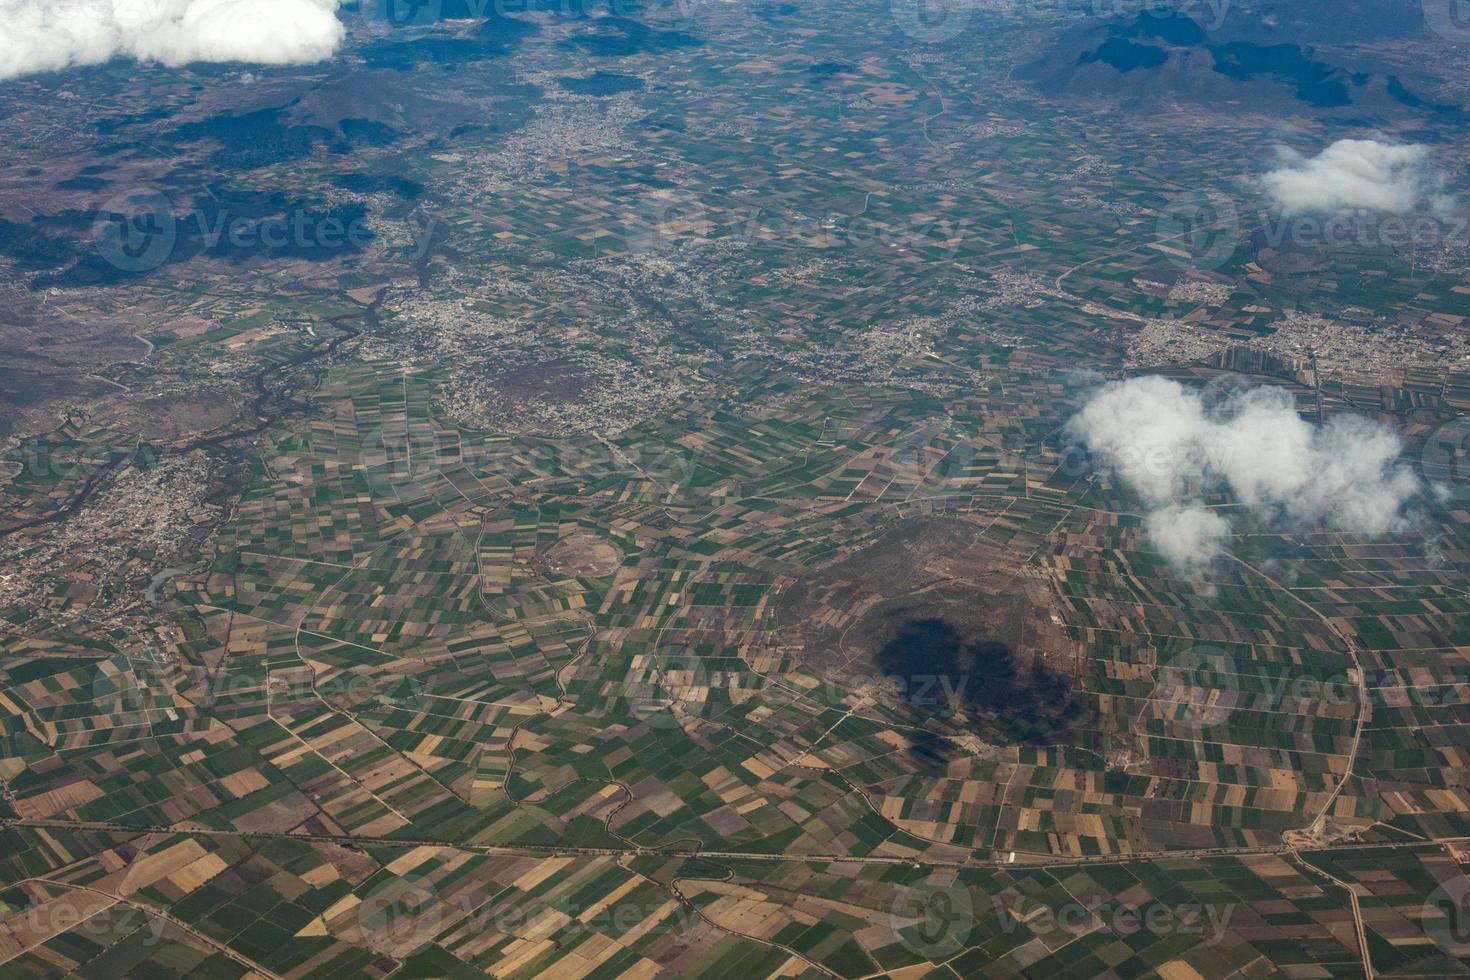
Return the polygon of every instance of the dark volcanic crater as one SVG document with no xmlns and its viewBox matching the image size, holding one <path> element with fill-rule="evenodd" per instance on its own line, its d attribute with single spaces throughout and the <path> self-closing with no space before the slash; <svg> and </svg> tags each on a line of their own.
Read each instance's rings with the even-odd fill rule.
<svg viewBox="0 0 1470 980">
<path fill-rule="evenodd" d="M 1071 696 L 1072 677 L 1052 667 L 1039 650 L 1018 651 L 1009 644 L 982 634 L 968 636 L 944 618 L 907 619 L 877 651 L 873 662 L 884 677 L 901 684 L 900 696 L 920 714 L 941 714 L 956 711 L 969 719 L 973 729 L 996 740 L 1013 743 L 1042 743 L 1054 740 L 1081 714 L 1081 705 Z"/>
<path fill-rule="evenodd" d="M 992 742 L 1033 744 L 1062 741 L 1085 714 L 1085 701 L 1074 694 L 1072 679 L 1078 650 L 1061 625 L 1044 581 L 1020 565 L 1022 559 L 986 538 L 980 526 L 954 517 L 913 517 L 900 522 L 859 551 L 804 576 L 785 591 L 777 612 L 782 639 L 813 672 L 849 688 L 865 688 L 890 705 L 901 705 L 919 721 L 934 720 L 966 730 Z"/>
</svg>

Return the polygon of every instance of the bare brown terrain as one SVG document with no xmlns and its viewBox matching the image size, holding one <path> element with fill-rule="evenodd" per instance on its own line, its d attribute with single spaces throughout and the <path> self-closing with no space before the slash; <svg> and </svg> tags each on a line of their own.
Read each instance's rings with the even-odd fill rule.
<svg viewBox="0 0 1470 980">
<path fill-rule="evenodd" d="M 800 579 L 785 592 L 777 611 L 783 642 L 798 651 L 800 659 L 821 675 L 870 676 L 875 684 L 893 689 L 919 714 L 944 716 L 956 711 L 969 729 L 1002 741 L 1044 741 L 1063 732 L 1076 712 L 1069 690 L 1076 657 L 1075 644 L 1065 636 L 1044 580 L 1024 567 L 1025 556 L 1011 553 L 984 535 L 984 525 L 961 517 L 921 516 L 902 520 L 860 549 Z"/>
</svg>

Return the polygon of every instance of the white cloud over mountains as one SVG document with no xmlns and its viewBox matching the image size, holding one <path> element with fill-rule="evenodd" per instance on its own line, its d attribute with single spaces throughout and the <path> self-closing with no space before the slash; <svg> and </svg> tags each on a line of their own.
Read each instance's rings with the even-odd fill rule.
<svg viewBox="0 0 1470 980">
<path fill-rule="evenodd" d="M 336 15 L 337 0 L 0 0 L 0 79 L 82 65 L 99 64 L 120 56 L 177 65 L 193 62 L 246 62 L 260 64 L 301 64 L 327 59 L 344 37 L 344 26 Z"/>
<path fill-rule="evenodd" d="M 1340 139 L 1315 156 L 1309 158 L 1290 150 L 1282 150 L 1279 165 L 1262 178 L 1265 190 L 1285 214 L 1362 211 L 1405 216 L 1424 204 L 1438 208 L 1446 202 L 1441 195 L 1442 181 L 1430 165 L 1428 150 L 1424 145 L 1389 143 L 1371 139 Z"/>
<path fill-rule="evenodd" d="M 1263 520 L 1278 520 L 1295 527 L 1325 526 L 1373 536 L 1406 527 L 1405 507 L 1421 490 L 1420 480 L 1398 460 L 1402 444 L 1395 433 L 1371 420 L 1353 416 L 1336 416 L 1319 428 L 1298 416 L 1290 394 L 1271 386 L 1237 390 L 1215 403 L 1208 403 L 1203 393 L 1162 377 L 1149 376 L 1112 383 L 1101 388 L 1069 423 L 1068 430 L 1142 498 L 1150 508 L 1145 528 L 1150 541 L 1172 563 L 1183 568 L 1206 563 L 1223 551 L 1233 528 L 1226 514 L 1203 505 L 1209 492 L 1224 487 Z"/>
</svg>

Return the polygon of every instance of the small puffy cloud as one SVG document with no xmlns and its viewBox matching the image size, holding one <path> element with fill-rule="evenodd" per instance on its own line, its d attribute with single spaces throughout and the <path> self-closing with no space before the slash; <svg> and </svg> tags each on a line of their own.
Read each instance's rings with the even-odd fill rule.
<svg viewBox="0 0 1470 980">
<path fill-rule="evenodd" d="M 336 50 L 346 31 L 336 15 L 337 0 L 0 0 L 0 79 L 82 65 L 99 64 L 120 56 L 177 65 L 193 62 L 245 62 L 263 64 L 301 64 L 324 60 Z"/>
<path fill-rule="evenodd" d="M 1398 460 L 1402 445 L 1395 433 L 1371 420 L 1349 416 L 1337 417 L 1318 427 L 1299 417 L 1290 394 L 1272 387 L 1243 388 L 1212 404 L 1202 393 L 1165 378 L 1150 376 L 1104 385 L 1069 423 L 1069 430 L 1151 508 L 1144 527 L 1150 541 L 1173 564 L 1184 567 L 1206 563 L 1220 553 L 1232 532 L 1229 520 L 1201 503 L 1208 494 L 1224 488 L 1261 519 L 1296 527 L 1324 526 L 1367 535 L 1379 535 L 1406 527 L 1405 507 L 1421 490 L 1420 480 Z"/>
<path fill-rule="evenodd" d="M 1148 514 L 1145 529 L 1149 539 L 1160 552 L 1176 565 L 1206 564 L 1222 553 L 1232 531 L 1229 521 L 1212 511 L 1198 506 L 1171 505 Z"/>
<path fill-rule="evenodd" d="M 1105 385 L 1070 424 L 1070 429 L 1124 477 L 1126 481 L 1148 500 L 1159 504 L 1186 496 L 1189 476 L 1202 470 L 1198 434 L 1206 425 L 1203 402 L 1191 391 L 1164 378 L 1147 376 L 1122 384 Z"/>
<path fill-rule="evenodd" d="M 1330 145 L 1315 157 L 1308 158 L 1290 150 L 1282 150 L 1279 165 L 1263 177 L 1264 189 L 1285 214 L 1364 212 L 1398 215 L 1409 214 L 1425 202 L 1438 208 L 1445 201 L 1440 195 L 1441 182 L 1429 164 L 1427 146 L 1389 143 L 1371 139 L 1342 139 Z"/>
</svg>

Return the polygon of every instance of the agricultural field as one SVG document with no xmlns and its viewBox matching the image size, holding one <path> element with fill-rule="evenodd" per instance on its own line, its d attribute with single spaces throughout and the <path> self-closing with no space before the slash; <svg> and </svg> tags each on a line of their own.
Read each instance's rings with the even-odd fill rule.
<svg viewBox="0 0 1470 980">
<path fill-rule="evenodd" d="M 1379 222 L 1346 241 L 1306 237 L 1262 189 L 1283 142 L 1307 155 L 1363 131 L 1428 146 L 1447 193 L 1467 188 L 1463 113 L 1370 117 L 1178 104 L 1129 112 L 1030 82 L 1020 65 L 1076 24 L 1051 8 L 973 3 L 960 33 L 916 28 L 910 4 L 653 4 L 456 11 L 427 23 L 382 24 L 342 8 L 347 38 L 332 60 L 306 66 L 101 64 L 0 81 L 0 976 L 17 977 L 1165 977 L 1470 977 L 1470 278 L 1470 259 L 1451 219 L 1405 248 Z M 1382 477 L 1402 494 L 1390 521 L 1347 520 L 1358 486 L 1269 507 L 1225 479 L 1162 497 L 1077 427 L 1100 395 L 1142 381 L 1289 415 L 1335 448 L 1316 457 L 1330 471 L 1368 425 L 1393 443 Z M 87 239 L 102 199 L 139 186 L 165 195 L 170 250 L 139 265 Z M 1403 79 L 1462 66 L 1463 49 L 1431 36 L 1382 48 Z M 1159 522 L 1184 508 L 1225 529 L 1200 561 L 1181 562 Z M 316 239 L 268 245 L 275 220 L 315 230 Z"/>
</svg>

